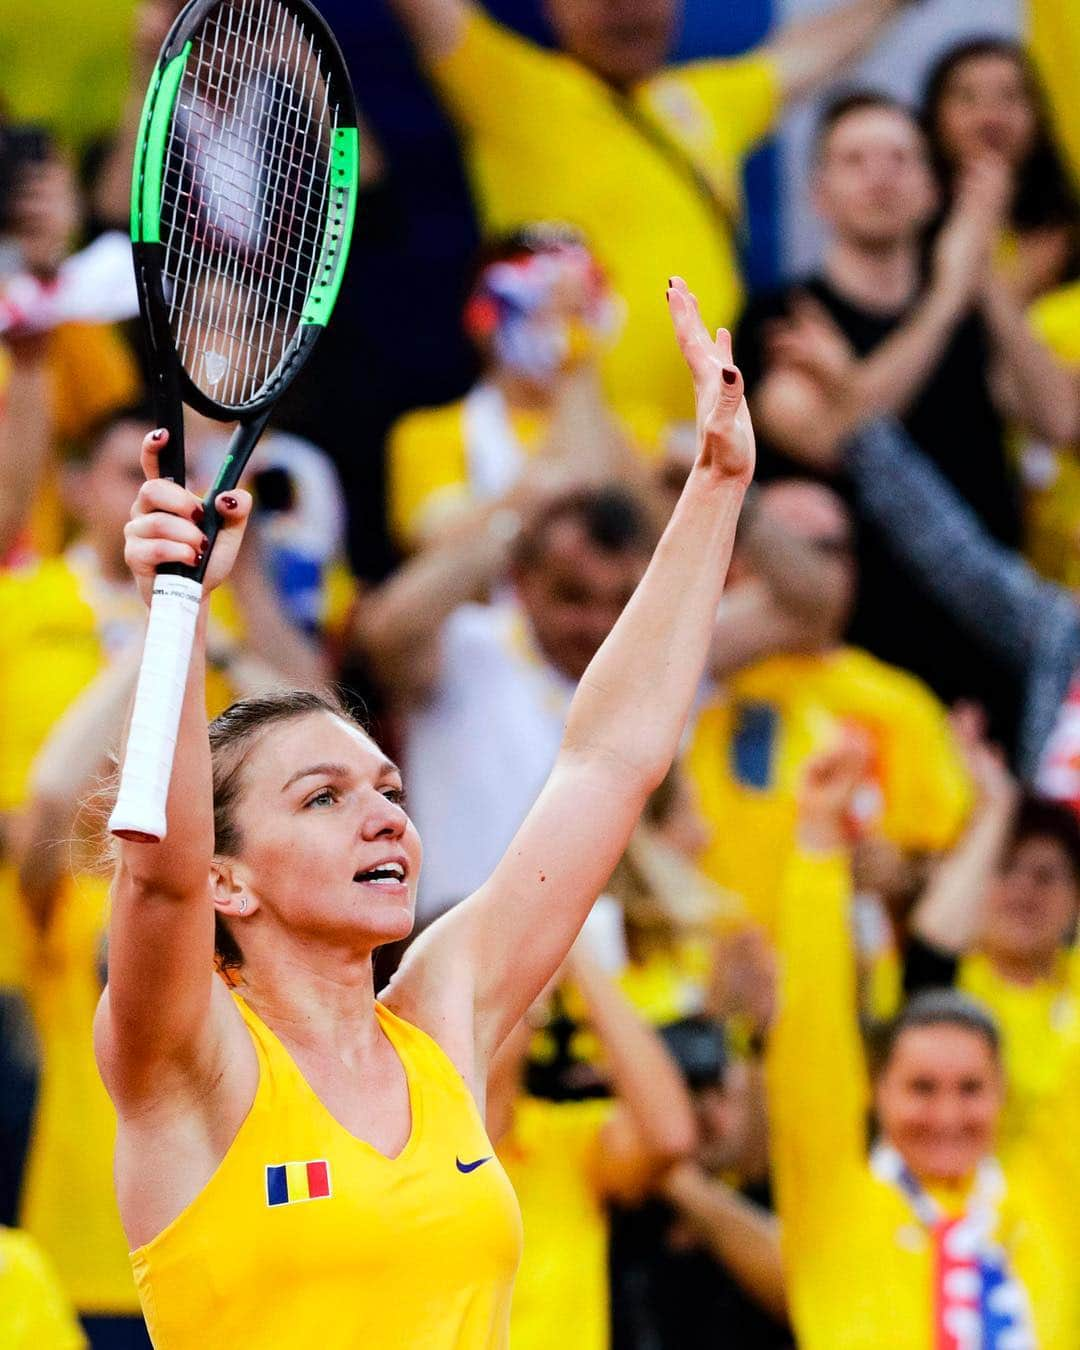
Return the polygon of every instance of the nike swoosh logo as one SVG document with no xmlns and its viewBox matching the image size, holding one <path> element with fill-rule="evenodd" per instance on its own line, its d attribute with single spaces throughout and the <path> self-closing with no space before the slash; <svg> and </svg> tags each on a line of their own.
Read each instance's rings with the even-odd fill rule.
<svg viewBox="0 0 1080 1350">
<path fill-rule="evenodd" d="M 487 1162 L 491 1160 L 492 1154 L 471 1162 L 462 1162 L 459 1157 L 456 1160 L 456 1165 L 459 1172 L 466 1174 L 473 1172 Z"/>
</svg>

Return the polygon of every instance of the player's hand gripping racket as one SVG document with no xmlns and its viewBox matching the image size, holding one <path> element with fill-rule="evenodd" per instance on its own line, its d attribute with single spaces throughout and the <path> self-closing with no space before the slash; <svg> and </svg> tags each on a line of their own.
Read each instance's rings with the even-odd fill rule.
<svg viewBox="0 0 1080 1350">
<path fill-rule="evenodd" d="M 132 201 L 133 250 L 158 424 L 170 433 L 161 461 L 162 476 L 184 483 L 182 403 L 219 420 L 239 423 L 205 506 L 204 532 L 210 543 L 199 566 L 162 565 L 156 582 L 119 790 L 109 825 L 114 835 L 152 842 L 165 837 L 168 787 L 205 568 L 220 524 L 214 505 L 217 495 L 236 485 L 275 403 L 303 366 L 333 309 L 346 263 L 355 209 L 359 152 L 356 110 L 344 60 L 324 20 L 306 0 L 191 0 L 179 14 L 164 44 L 146 98 L 133 170 Z"/>
</svg>

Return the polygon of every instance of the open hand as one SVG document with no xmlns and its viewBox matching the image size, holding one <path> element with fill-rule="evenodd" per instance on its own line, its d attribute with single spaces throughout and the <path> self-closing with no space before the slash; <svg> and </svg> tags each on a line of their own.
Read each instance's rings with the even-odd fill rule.
<svg viewBox="0 0 1080 1350">
<path fill-rule="evenodd" d="M 730 333 L 721 328 L 712 339 L 702 320 L 697 301 L 682 278 L 675 277 L 668 291 L 668 302 L 678 344 L 693 377 L 697 415 L 698 450 L 695 466 L 706 470 L 715 479 L 749 483 L 753 475 L 755 460 L 755 439 L 741 374 L 733 363 Z"/>
<path fill-rule="evenodd" d="M 1007 759 L 1001 748 L 988 740 L 985 712 L 976 704 L 961 702 L 954 706 L 949 718 L 951 728 L 977 789 L 980 805 L 984 806 L 997 805 L 1009 811 L 1013 808 L 1020 794 L 1020 786 L 1010 770 Z"/>
<path fill-rule="evenodd" d="M 159 455 L 169 439 L 166 430 L 149 434 L 143 441 L 142 466 L 147 480 L 140 489 L 125 530 L 125 560 L 136 581 L 145 602 L 149 603 L 157 567 L 168 562 L 196 566 L 208 543 L 201 526 L 204 514 L 203 501 L 187 488 L 159 476 Z M 232 570 L 252 507 L 252 496 L 239 488 L 218 495 L 215 505 L 222 522 L 202 584 L 206 594 L 226 579 Z"/>
<path fill-rule="evenodd" d="M 814 850 L 834 849 L 853 843 L 856 818 L 854 797 L 866 779 L 870 767 L 871 749 L 869 737 L 857 728 L 845 726 L 836 740 L 814 755 L 807 764 L 803 780 L 799 814 L 800 838 Z"/>
<path fill-rule="evenodd" d="M 952 208 L 939 234 L 934 248 L 933 269 L 935 282 L 962 303 L 973 299 L 978 289 L 989 277 L 994 249 L 1004 224 L 1013 188 L 1011 171 L 1001 156 L 988 154 L 971 162 L 963 171 Z"/>
<path fill-rule="evenodd" d="M 768 337 L 768 354 L 770 362 L 778 366 L 797 370 L 812 379 L 831 400 L 841 402 L 853 395 L 858 363 L 857 354 L 845 335 L 822 304 L 812 296 L 804 293 L 793 298 L 788 316 L 771 324 Z"/>
</svg>

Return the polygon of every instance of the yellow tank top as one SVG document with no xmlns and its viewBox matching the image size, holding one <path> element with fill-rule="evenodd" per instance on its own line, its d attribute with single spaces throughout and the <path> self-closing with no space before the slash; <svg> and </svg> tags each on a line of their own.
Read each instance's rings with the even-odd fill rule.
<svg viewBox="0 0 1080 1350">
<path fill-rule="evenodd" d="M 206 1187 L 175 1221 L 131 1256 L 143 1309 L 157 1350 L 203 1349 L 208 1343 L 251 1350 L 354 1350 L 363 1346 L 393 1346 L 411 1350 L 504 1350 L 508 1343 L 509 1307 L 522 1239 L 518 1203 L 463 1079 L 431 1037 L 376 1003 L 377 1019 L 404 1065 L 413 1117 L 409 1140 L 394 1160 L 349 1133 L 323 1106 L 279 1040 L 235 994 L 258 1054 L 259 1082 L 254 1102 L 225 1157 Z"/>
</svg>

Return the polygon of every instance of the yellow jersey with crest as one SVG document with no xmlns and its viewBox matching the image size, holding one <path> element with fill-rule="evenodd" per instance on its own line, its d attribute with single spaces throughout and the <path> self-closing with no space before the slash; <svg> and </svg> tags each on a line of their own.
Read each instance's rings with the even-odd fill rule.
<svg viewBox="0 0 1080 1350">
<path fill-rule="evenodd" d="M 225 1157 L 202 1192 L 168 1227 L 132 1255 L 137 1286 L 156 1350 L 184 1350 L 209 1344 L 273 1350 L 354 1350 L 362 1346 L 398 1346 L 416 1350 L 503 1350 L 507 1346 L 511 1292 L 522 1243 L 520 1211 L 512 1187 L 491 1145 L 470 1091 L 446 1055 L 430 1037 L 376 1002 L 377 1019 L 405 1067 L 411 1107 L 411 1135 L 393 1160 L 347 1131 L 323 1105 L 275 1034 L 234 994 L 257 1051 L 260 1079 L 253 1104 Z"/>
</svg>

